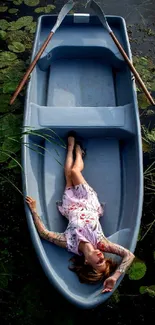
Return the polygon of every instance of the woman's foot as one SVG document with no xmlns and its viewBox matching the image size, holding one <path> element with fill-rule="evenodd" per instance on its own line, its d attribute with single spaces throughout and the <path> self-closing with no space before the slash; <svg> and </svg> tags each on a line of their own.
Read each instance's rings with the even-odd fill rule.
<svg viewBox="0 0 155 325">
<path fill-rule="evenodd" d="M 69 131 L 68 134 L 68 151 L 73 151 L 75 146 L 76 136 L 76 132 L 74 131 Z"/>
<path fill-rule="evenodd" d="M 73 151 L 74 150 L 75 142 L 75 138 L 73 136 L 69 136 L 68 139 L 68 151 Z"/>
<path fill-rule="evenodd" d="M 77 142 L 75 149 L 76 153 L 76 154 L 80 154 L 83 159 L 86 154 L 86 150 L 82 147 L 81 143 Z"/>
</svg>

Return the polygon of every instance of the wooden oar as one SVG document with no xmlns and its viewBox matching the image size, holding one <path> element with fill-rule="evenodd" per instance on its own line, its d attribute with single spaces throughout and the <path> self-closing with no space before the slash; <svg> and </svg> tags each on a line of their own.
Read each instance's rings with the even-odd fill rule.
<svg viewBox="0 0 155 325">
<path fill-rule="evenodd" d="M 87 6 L 89 6 L 95 13 L 99 18 L 101 22 L 110 35 L 121 53 L 123 57 L 127 63 L 130 69 L 134 75 L 137 81 L 141 87 L 147 97 L 152 105 L 155 105 L 155 104 L 154 100 L 149 92 L 146 87 L 139 74 L 128 57 L 118 40 L 113 32 L 110 27 L 108 23 L 104 13 L 100 7 L 95 1 L 91 0 L 87 2 Z"/>
<path fill-rule="evenodd" d="M 45 49 L 51 39 L 53 35 L 59 27 L 61 23 L 70 10 L 72 9 L 75 3 L 74 1 L 70 0 L 62 7 L 62 8 L 57 18 L 57 20 L 55 24 L 47 38 L 43 44 L 39 51 L 30 65 L 23 78 L 17 87 L 15 92 L 12 97 L 10 101 L 10 105 L 13 104 L 13 103 L 20 92 L 28 79 L 29 76 L 33 70 L 37 62 L 41 56 Z"/>
</svg>

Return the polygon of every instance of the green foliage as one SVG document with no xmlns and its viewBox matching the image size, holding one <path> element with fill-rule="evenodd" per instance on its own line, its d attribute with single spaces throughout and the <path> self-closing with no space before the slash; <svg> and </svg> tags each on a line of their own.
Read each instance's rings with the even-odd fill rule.
<svg viewBox="0 0 155 325">
<path fill-rule="evenodd" d="M 38 13 L 49 13 L 53 11 L 56 7 L 55 5 L 48 5 L 45 7 L 39 7 L 35 9 L 35 12 Z"/>
<path fill-rule="evenodd" d="M 21 116 L 16 115 L 12 114 L 10 114 L 3 116 L 0 120 L 0 144 L 1 142 L 0 150 L 1 154 L 0 155 L 0 161 L 1 163 L 6 161 L 9 159 L 9 155 L 17 153 L 20 149 L 20 132 L 21 120 Z"/>
<path fill-rule="evenodd" d="M 1 40 L 5 40 L 6 38 L 7 33 L 5 31 L 1 30 L 0 31 L 0 38 Z"/>
<path fill-rule="evenodd" d="M 38 5 L 40 0 L 24 0 L 24 4 L 26 4 L 28 6 L 37 6 Z"/>
<path fill-rule="evenodd" d="M 26 26 L 27 26 L 32 23 L 33 19 L 33 17 L 31 16 L 23 16 L 25 17 L 21 17 L 15 21 L 11 22 L 9 25 L 8 31 L 9 30 L 18 30 Z"/>
<path fill-rule="evenodd" d="M 155 88 L 155 66 L 153 62 L 150 58 L 146 57 L 133 56 L 133 62 L 136 69 L 149 90 L 154 92 Z M 146 109 L 150 104 L 144 93 L 142 93 L 141 89 L 138 89 L 138 103 L 140 108 L 142 109 Z"/>
<path fill-rule="evenodd" d="M 155 129 L 150 130 L 143 125 L 142 126 L 142 139 L 143 151 L 146 152 L 151 152 L 152 150 L 153 145 L 155 142 Z"/>
<path fill-rule="evenodd" d="M 5 113 L 9 111 L 10 110 L 9 103 L 9 99 L 10 99 L 8 95 L 4 94 L 0 94 L 0 113 Z"/>
<path fill-rule="evenodd" d="M 120 294 L 118 290 L 119 289 L 115 290 L 113 294 L 110 298 L 110 302 L 115 305 L 116 304 L 120 302 Z"/>
<path fill-rule="evenodd" d="M 11 14 L 16 14 L 19 10 L 20 9 L 12 8 L 7 11 Z"/>
<path fill-rule="evenodd" d="M 12 44 L 12 43 L 17 41 L 23 44 L 24 44 L 26 50 L 31 50 L 32 46 L 32 35 L 31 35 L 26 31 L 21 30 L 18 30 L 14 31 L 9 31 L 7 32 L 7 36 L 6 40 L 7 44 Z M 33 23 L 33 21 L 30 25 L 30 29 Z M 27 27 L 29 28 L 28 25 Z"/>
<path fill-rule="evenodd" d="M 128 271 L 128 275 L 130 280 L 139 280 L 144 277 L 145 274 L 147 269 L 146 266 L 146 265 L 143 261 L 137 260 L 135 259 L 132 264 Z"/>
<path fill-rule="evenodd" d="M 8 8 L 7 6 L 0 6 L 0 13 L 6 12 Z"/>
<path fill-rule="evenodd" d="M 25 47 L 22 43 L 18 42 L 13 42 L 12 44 L 8 45 L 9 50 L 16 53 L 20 53 L 25 51 Z"/>
<path fill-rule="evenodd" d="M 14 62 L 13 60 L 13 65 L 8 66 L 0 72 L 0 80 L 2 91 L 4 94 L 8 93 L 8 94 L 13 92 L 16 88 L 18 84 L 24 73 L 25 67 L 25 63 L 21 60 L 15 60 Z"/>
<path fill-rule="evenodd" d="M 0 68 L 6 67 L 10 65 L 10 63 L 11 65 L 13 61 L 17 58 L 16 54 L 13 53 L 8 51 L 3 51 L 5 52 L 0 52 Z"/>
<path fill-rule="evenodd" d="M 155 285 L 150 285 L 152 286 L 141 286 L 139 290 L 141 294 L 146 294 L 146 293 L 151 297 L 155 297 Z"/>
<path fill-rule="evenodd" d="M 139 93 L 138 91 L 138 97 L 137 95 L 138 99 L 138 104 L 141 109 L 146 109 L 149 105 L 150 103 L 148 99 L 144 93 Z"/>
<path fill-rule="evenodd" d="M 30 25 L 25 27 L 25 30 L 30 32 L 31 34 L 35 33 L 36 29 L 36 24 L 37 26 L 36 22 L 32 22 Z"/>
<path fill-rule="evenodd" d="M 23 1 L 24 0 L 14 0 L 13 3 L 15 5 L 21 5 Z"/>
<path fill-rule="evenodd" d="M 1 19 L 0 22 L 0 29 L 5 30 L 7 30 L 9 26 L 9 24 L 7 20 L 3 19 Z"/>
</svg>

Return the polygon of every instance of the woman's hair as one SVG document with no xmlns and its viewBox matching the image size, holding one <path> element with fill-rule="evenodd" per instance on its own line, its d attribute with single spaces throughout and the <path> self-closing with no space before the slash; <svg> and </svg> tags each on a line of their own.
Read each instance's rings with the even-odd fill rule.
<svg viewBox="0 0 155 325">
<path fill-rule="evenodd" d="M 85 259 L 83 255 L 81 256 L 75 255 L 75 256 L 70 259 L 70 260 L 72 263 L 71 267 L 70 265 L 69 268 L 70 270 L 76 273 L 81 283 L 92 283 L 92 284 L 96 282 L 103 281 L 110 276 L 110 274 L 114 272 L 118 264 L 111 259 L 105 257 L 106 267 L 104 272 L 100 272 L 94 269 L 91 265 L 85 264 Z"/>
</svg>

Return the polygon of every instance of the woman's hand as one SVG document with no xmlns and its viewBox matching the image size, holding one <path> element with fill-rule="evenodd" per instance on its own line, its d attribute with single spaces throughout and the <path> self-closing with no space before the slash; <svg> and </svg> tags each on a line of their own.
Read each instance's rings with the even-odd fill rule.
<svg viewBox="0 0 155 325">
<path fill-rule="evenodd" d="M 30 210 L 33 211 L 35 210 L 36 212 L 36 202 L 32 197 L 26 196 L 26 202 L 28 205 Z"/>
<path fill-rule="evenodd" d="M 104 288 L 101 293 L 111 292 L 115 285 L 116 281 L 115 277 L 111 276 L 112 277 L 108 277 L 104 282 Z"/>
</svg>

